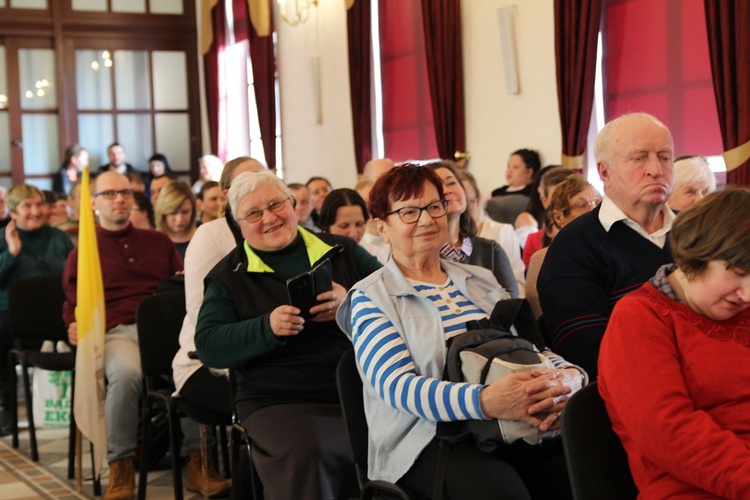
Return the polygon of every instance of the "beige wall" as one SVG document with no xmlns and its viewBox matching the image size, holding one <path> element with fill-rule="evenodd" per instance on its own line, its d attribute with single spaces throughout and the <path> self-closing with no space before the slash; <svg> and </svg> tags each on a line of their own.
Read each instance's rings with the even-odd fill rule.
<svg viewBox="0 0 750 500">
<path fill-rule="evenodd" d="M 503 175 L 508 154 L 514 149 L 529 147 L 540 150 L 544 163 L 558 162 L 561 148 L 555 79 L 553 9 L 552 0 L 515 0 L 517 11 L 517 50 L 521 94 L 509 95 L 505 91 L 497 14 L 497 9 L 511 4 L 508 0 L 462 0 L 462 12 L 468 148 L 473 154 L 471 168 L 486 192 L 505 183 Z M 313 174 L 328 176 L 336 188 L 351 186 L 356 182 L 349 96 L 346 27 L 344 0 L 322 0 L 304 25 L 290 27 L 276 17 L 278 37 L 284 176 L 287 181 L 304 181 Z M 321 123 L 317 123 L 312 59 L 317 57 L 319 62 L 321 91 L 320 95 Z"/>
<path fill-rule="evenodd" d="M 462 0 L 463 43 L 467 132 L 467 147 L 472 153 L 471 170 L 478 179 L 483 195 L 488 195 L 491 190 L 505 184 L 504 173 L 508 154 L 514 150 L 525 147 L 539 150 L 544 164 L 560 162 L 561 138 L 558 114 L 555 74 L 553 8 L 553 0 Z M 497 14 L 497 8 L 516 5 L 516 39 L 520 93 L 516 95 L 506 93 Z"/>
<path fill-rule="evenodd" d="M 318 8 L 313 10 L 306 23 L 295 27 L 290 27 L 277 16 L 275 20 L 278 36 L 278 61 L 280 84 L 283 161 L 285 172 L 284 177 L 287 182 L 305 182 L 311 175 L 321 175 L 328 178 L 335 187 L 352 187 L 356 182 L 356 174 L 349 88 L 346 19 L 344 0 L 320 0 Z M 320 91 L 317 96 L 312 60 L 318 59 Z M 316 105 L 319 101 L 320 115 L 318 116 Z"/>
</svg>

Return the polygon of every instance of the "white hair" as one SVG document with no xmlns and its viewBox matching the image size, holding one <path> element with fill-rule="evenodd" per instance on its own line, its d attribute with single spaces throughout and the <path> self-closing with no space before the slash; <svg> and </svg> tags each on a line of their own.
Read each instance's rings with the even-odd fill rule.
<svg viewBox="0 0 750 500">
<path fill-rule="evenodd" d="M 265 170 L 257 172 L 244 172 L 238 175 L 232 182 L 228 192 L 228 200 L 231 212 L 237 220 L 240 201 L 263 186 L 268 185 L 274 186 L 287 195 L 290 199 L 294 199 L 293 193 L 282 180 L 278 178 L 274 172 L 269 170 Z"/>
<path fill-rule="evenodd" d="M 606 163 L 607 165 L 614 166 L 614 161 L 612 147 L 611 148 L 613 139 L 619 131 L 620 126 L 626 122 L 636 119 L 646 119 L 651 121 L 655 124 L 664 128 L 668 131 L 666 125 L 655 117 L 647 113 L 641 112 L 626 113 L 606 123 L 595 139 L 594 148 L 594 155 L 597 163 Z"/>
<path fill-rule="evenodd" d="M 692 156 L 690 157 L 682 158 L 674 162 L 673 193 L 677 192 L 678 188 L 684 185 L 690 185 L 699 182 L 703 182 L 707 183 L 710 193 L 716 190 L 716 179 L 708 164 L 707 160 L 701 156 Z"/>
</svg>

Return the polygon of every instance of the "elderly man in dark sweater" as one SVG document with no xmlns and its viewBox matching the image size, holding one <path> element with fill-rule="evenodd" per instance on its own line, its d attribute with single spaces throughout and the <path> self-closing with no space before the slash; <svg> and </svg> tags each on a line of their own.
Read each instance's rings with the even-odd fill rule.
<svg viewBox="0 0 750 500">
<path fill-rule="evenodd" d="M 105 411 L 110 469 L 109 488 L 104 498 L 132 498 L 134 494 L 134 458 L 136 443 L 142 378 L 135 315 L 137 307 L 144 298 L 152 295 L 161 281 L 183 269 L 183 264 L 172 241 L 162 233 L 134 228 L 128 221 L 134 200 L 128 179 L 124 175 L 111 171 L 98 175 L 92 199 L 99 214 L 99 225 L 96 230 L 104 287 L 106 314 L 105 358 L 104 363 L 105 374 L 108 382 Z M 75 248 L 68 257 L 63 276 L 63 285 L 66 297 L 63 313 L 72 345 L 77 343 L 77 326 L 75 318 L 78 252 Z"/>
<path fill-rule="evenodd" d="M 596 137 L 595 152 L 599 174 L 603 181 L 606 197 L 598 208 L 567 225 L 553 240 L 541 269 L 537 286 L 541 305 L 552 343 L 551 348 L 566 359 L 583 367 L 592 379 L 596 379 L 599 347 L 613 307 L 620 298 L 639 287 L 652 276 L 661 265 L 672 261 L 667 236 L 675 216 L 666 204 L 671 191 L 673 167 L 673 140 L 667 127 L 653 116 L 643 113 L 634 113 L 622 116 L 608 123 Z"/>
</svg>

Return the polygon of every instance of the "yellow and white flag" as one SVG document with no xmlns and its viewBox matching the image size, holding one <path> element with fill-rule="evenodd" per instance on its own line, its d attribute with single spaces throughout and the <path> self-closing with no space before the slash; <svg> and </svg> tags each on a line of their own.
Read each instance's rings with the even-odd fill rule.
<svg viewBox="0 0 750 500">
<path fill-rule="evenodd" d="M 107 454 L 107 438 L 105 420 L 104 341 L 106 328 L 104 290 L 93 213 L 90 207 L 89 168 L 84 167 L 81 185 L 78 248 L 77 287 L 77 305 L 75 311 L 77 326 L 77 343 L 74 409 L 77 426 L 85 437 L 93 444 L 94 456 L 95 477 L 98 477 Z"/>
</svg>

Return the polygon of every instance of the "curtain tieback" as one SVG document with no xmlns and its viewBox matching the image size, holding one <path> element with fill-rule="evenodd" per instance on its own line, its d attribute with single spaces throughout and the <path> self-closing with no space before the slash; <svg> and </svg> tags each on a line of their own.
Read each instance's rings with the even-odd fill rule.
<svg viewBox="0 0 750 500">
<path fill-rule="evenodd" d="M 562 153 L 561 156 L 561 163 L 563 167 L 573 170 L 583 171 L 584 163 L 584 155 L 573 156 L 569 156 Z"/>
<path fill-rule="evenodd" d="M 750 157 L 750 141 L 748 141 L 743 144 L 730 150 L 726 151 L 722 154 L 726 165 L 727 172 L 734 170 L 746 162 Z"/>
</svg>

